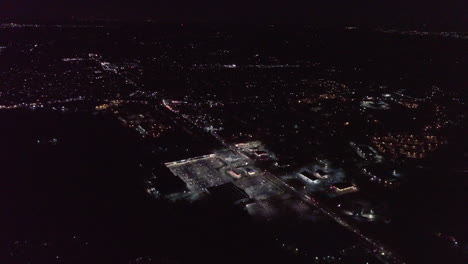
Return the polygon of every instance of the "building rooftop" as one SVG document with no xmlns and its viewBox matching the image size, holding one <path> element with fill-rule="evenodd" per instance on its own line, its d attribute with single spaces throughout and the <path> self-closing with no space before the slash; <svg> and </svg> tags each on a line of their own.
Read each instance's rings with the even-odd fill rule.
<svg viewBox="0 0 468 264">
<path fill-rule="evenodd" d="M 233 203 L 239 200 L 250 198 L 248 194 L 242 189 L 231 182 L 217 186 L 211 187 L 208 188 L 208 192 L 216 199 Z"/>
</svg>

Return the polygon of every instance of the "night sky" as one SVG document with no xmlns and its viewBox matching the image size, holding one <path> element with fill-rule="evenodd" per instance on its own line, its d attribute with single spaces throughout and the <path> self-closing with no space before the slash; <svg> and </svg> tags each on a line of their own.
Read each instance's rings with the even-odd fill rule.
<svg viewBox="0 0 468 264">
<path fill-rule="evenodd" d="M 152 18 L 169 21 L 223 21 L 233 23 L 253 23 L 257 22 L 290 23 L 313 23 L 324 26 L 331 25 L 365 25 L 422 26 L 426 24 L 427 26 L 455 28 L 463 30 L 468 28 L 468 1 L 464 0 L 433 1 L 411 0 L 360 0 L 356 1 L 344 0 L 307 0 L 272 1 L 260 0 L 217 0 L 74 0 L 0 0 L 0 16 L 4 18 L 92 18 L 145 19 Z"/>
</svg>

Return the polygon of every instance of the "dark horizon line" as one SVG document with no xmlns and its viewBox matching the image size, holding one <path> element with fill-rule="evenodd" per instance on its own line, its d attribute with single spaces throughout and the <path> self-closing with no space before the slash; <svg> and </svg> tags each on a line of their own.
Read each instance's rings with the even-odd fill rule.
<svg viewBox="0 0 468 264">
<path fill-rule="evenodd" d="M 301 26 L 319 28 L 327 28 L 354 27 L 362 29 L 377 29 L 381 28 L 390 29 L 421 30 L 423 29 L 437 31 L 468 32 L 468 27 L 459 24 L 455 25 L 444 24 L 411 23 L 413 24 L 399 22 L 389 23 L 358 23 L 334 22 L 336 23 L 322 22 L 302 21 L 278 19 L 262 19 L 255 21 L 248 20 L 240 21 L 232 21 L 228 19 L 172 19 L 149 17 L 142 18 L 130 17 L 96 17 L 92 16 L 88 17 L 80 16 L 46 17 L 12 16 L 8 17 L 4 16 L 0 16 L 0 23 L 65 23 L 80 22 L 84 23 L 89 22 L 118 23 L 118 22 L 129 23 L 139 23 L 170 24 L 179 25 L 184 24 L 189 25 L 204 24 L 242 26 L 254 25 L 259 26 L 267 26 L 271 25 L 280 26 Z"/>
</svg>

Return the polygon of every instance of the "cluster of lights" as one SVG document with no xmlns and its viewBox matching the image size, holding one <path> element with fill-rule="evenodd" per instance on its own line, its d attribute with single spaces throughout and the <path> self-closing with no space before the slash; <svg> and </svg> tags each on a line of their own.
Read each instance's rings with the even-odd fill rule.
<svg viewBox="0 0 468 264">
<path fill-rule="evenodd" d="M 425 157 L 432 152 L 438 149 L 442 145 L 447 144 L 447 141 L 443 138 L 431 135 L 421 136 L 409 134 L 403 134 L 401 135 L 394 135 L 378 137 L 374 137 L 372 140 L 376 147 L 380 152 L 388 155 L 394 158 L 411 158 L 420 159 Z"/>
</svg>

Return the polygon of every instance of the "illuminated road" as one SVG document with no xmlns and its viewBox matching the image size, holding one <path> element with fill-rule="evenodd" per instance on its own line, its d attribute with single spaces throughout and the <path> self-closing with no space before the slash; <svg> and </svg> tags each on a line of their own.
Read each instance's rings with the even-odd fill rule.
<svg viewBox="0 0 468 264">
<path fill-rule="evenodd" d="M 42 108 L 46 105 L 51 104 L 70 103 L 71 102 L 84 101 L 85 99 L 84 97 L 80 96 L 75 98 L 62 99 L 54 100 L 50 100 L 43 102 L 26 103 L 22 103 L 11 105 L 0 105 L 0 109 L 7 109 L 5 110 L 24 108 Z"/>
</svg>

